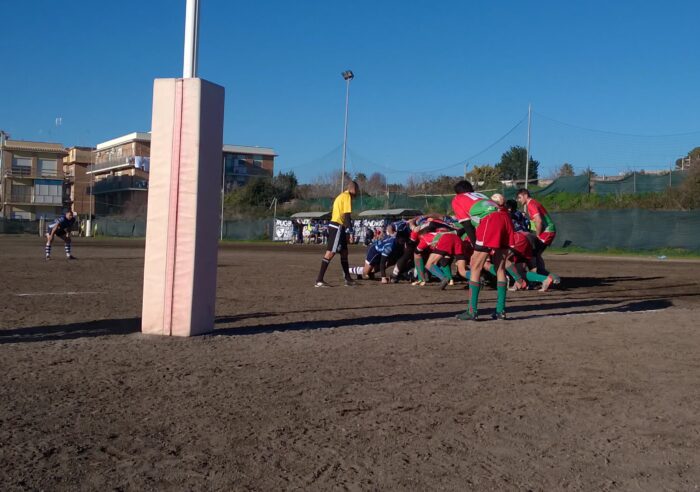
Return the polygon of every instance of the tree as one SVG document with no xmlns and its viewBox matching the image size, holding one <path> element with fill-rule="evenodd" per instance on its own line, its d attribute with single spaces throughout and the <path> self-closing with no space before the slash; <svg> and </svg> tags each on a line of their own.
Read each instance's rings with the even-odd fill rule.
<svg viewBox="0 0 700 492">
<path fill-rule="evenodd" d="M 500 174 L 500 178 L 506 180 L 525 180 L 525 167 L 527 148 L 520 146 L 512 146 L 509 150 L 503 153 L 500 161 L 496 166 Z M 530 156 L 529 159 L 529 168 L 528 179 L 538 179 L 538 174 L 539 162 L 535 160 Z"/>
<path fill-rule="evenodd" d="M 475 188 L 488 189 L 488 188 L 497 187 L 500 183 L 500 170 L 495 166 L 486 164 L 481 166 L 476 165 L 472 167 L 471 172 L 467 173 L 469 178 Z"/>
<path fill-rule="evenodd" d="M 590 166 L 588 166 L 580 172 L 579 175 L 582 176 L 586 175 L 590 177 L 594 177 L 598 175 L 597 174 L 595 171 L 594 172 Z"/>
<path fill-rule="evenodd" d="M 387 180 L 385 176 L 380 173 L 376 172 L 371 174 L 365 185 L 366 191 L 369 195 L 377 195 L 385 192 L 386 188 Z"/>
<path fill-rule="evenodd" d="M 292 170 L 286 173 L 280 173 L 273 179 L 273 184 L 275 195 L 280 203 L 286 202 L 296 197 L 296 192 L 298 185 L 298 180 Z"/>
<path fill-rule="evenodd" d="M 556 177 L 559 177 L 574 176 L 575 174 L 573 165 L 567 162 L 565 162 L 562 166 L 557 169 L 556 173 Z"/>
<path fill-rule="evenodd" d="M 700 147 L 697 147 L 692 150 L 684 157 L 676 160 L 675 165 L 676 170 L 685 170 L 690 169 L 693 167 L 697 167 L 700 162 Z"/>
</svg>

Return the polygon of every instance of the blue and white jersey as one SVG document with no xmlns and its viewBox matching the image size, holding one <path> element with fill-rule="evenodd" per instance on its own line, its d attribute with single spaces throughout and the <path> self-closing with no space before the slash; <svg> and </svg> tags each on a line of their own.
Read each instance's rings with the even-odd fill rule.
<svg viewBox="0 0 700 492">
<path fill-rule="evenodd" d="M 392 225 L 394 229 L 397 233 L 406 233 L 410 232 L 410 228 L 407 221 L 403 220 L 398 220 L 400 221 L 393 222 Z"/>
<path fill-rule="evenodd" d="M 389 256 L 392 252 L 395 246 L 396 239 L 395 236 L 389 236 L 375 242 L 375 247 L 378 253 L 379 253 L 383 256 Z"/>
<path fill-rule="evenodd" d="M 60 216 L 55 219 L 47 226 L 49 233 L 57 224 L 58 226 L 57 231 L 69 231 L 73 226 L 75 222 L 75 217 L 68 219 L 64 216 Z"/>
</svg>

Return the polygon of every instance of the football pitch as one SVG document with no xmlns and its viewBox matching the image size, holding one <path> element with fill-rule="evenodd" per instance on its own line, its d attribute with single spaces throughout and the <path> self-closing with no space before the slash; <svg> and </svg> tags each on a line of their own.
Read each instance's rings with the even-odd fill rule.
<svg viewBox="0 0 700 492">
<path fill-rule="evenodd" d="M 486 288 L 481 295 L 482 322 L 463 322 L 453 317 L 466 308 L 467 293 L 461 283 L 440 292 L 436 286 L 384 285 L 377 281 L 360 281 L 358 287 L 342 287 L 339 258 L 334 259 L 325 278 L 334 288 L 314 289 L 323 247 L 258 243 L 221 245 L 219 256 L 216 330 L 210 335 L 186 339 L 144 336 L 139 333 L 142 301 L 143 241 L 74 239 L 75 262 L 64 261 L 61 241 L 54 242 L 54 261 L 44 262 L 42 239 L 24 236 L 0 236 L 1 279 L 0 306 L 0 480 L 5 490 L 293 489 L 528 490 L 693 490 L 700 487 L 700 261 L 545 254 L 548 266 L 563 282 L 549 292 L 508 292 L 508 321 L 490 321 L 496 291 Z M 364 263 L 364 247 L 350 248 L 351 267 Z"/>
</svg>

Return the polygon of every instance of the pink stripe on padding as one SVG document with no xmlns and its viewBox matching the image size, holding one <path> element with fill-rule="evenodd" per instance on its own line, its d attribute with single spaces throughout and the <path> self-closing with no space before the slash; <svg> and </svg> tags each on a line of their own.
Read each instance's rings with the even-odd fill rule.
<svg viewBox="0 0 700 492">
<path fill-rule="evenodd" d="M 175 276 L 175 265 L 176 253 L 179 192 L 180 176 L 181 137 L 183 122 L 183 80 L 178 80 L 175 85 L 175 100 L 173 128 L 172 159 L 171 163 L 168 208 L 169 206 L 166 258 L 166 274 L 164 294 L 163 330 L 165 335 L 172 335 L 173 307 Z"/>
</svg>

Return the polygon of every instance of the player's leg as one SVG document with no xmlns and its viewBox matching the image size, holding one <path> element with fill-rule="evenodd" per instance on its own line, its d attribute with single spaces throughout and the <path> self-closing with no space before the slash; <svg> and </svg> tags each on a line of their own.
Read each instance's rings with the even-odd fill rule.
<svg viewBox="0 0 700 492">
<path fill-rule="evenodd" d="M 467 310 L 463 313 L 457 316 L 460 320 L 476 320 L 478 315 L 478 299 L 480 291 L 480 282 L 481 274 L 485 264 L 489 257 L 489 251 L 475 251 L 472 255 L 470 263 L 469 282 L 469 304 Z"/>
<path fill-rule="evenodd" d="M 72 260 L 76 259 L 72 254 L 72 241 L 69 233 L 66 233 L 62 238 L 64 241 L 64 249 L 66 257 L 68 260 Z"/>
<path fill-rule="evenodd" d="M 340 241 L 340 226 L 331 225 L 329 228 L 329 240 L 326 251 L 322 260 L 320 269 L 317 277 L 315 287 L 327 287 L 328 285 L 324 280 L 325 274 L 330 263 L 338 250 Z"/>
<path fill-rule="evenodd" d="M 51 257 L 50 258 L 51 253 L 52 243 L 53 239 L 49 233 L 48 233 L 44 236 L 46 236 L 45 251 L 45 259 L 50 261 Z"/>
<path fill-rule="evenodd" d="M 560 277 L 550 272 L 546 275 L 540 274 L 533 270 L 526 273 L 526 277 L 528 281 L 533 282 L 541 283 L 542 285 L 540 292 L 547 292 L 552 284 L 560 284 Z"/>
<path fill-rule="evenodd" d="M 440 280 L 440 289 L 444 290 L 447 285 L 448 285 L 449 281 L 445 275 L 440 265 L 440 263 L 445 257 L 444 253 L 440 251 L 433 251 L 428 258 L 425 267 L 430 273 Z"/>
<path fill-rule="evenodd" d="M 495 250 L 493 257 L 493 262 L 496 266 L 497 288 L 497 299 L 496 310 L 493 316 L 494 319 L 505 319 L 505 312 L 507 288 L 507 284 L 506 267 L 505 268 L 507 249 L 500 248 Z"/>
<path fill-rule="evenodd" d="M 426 279 L 425 268 L 425 264 L 422 251 L 416 250 L 414 254 L 414 261 L 416 276 L 416 281 L 412 284 L 421 286 L 425 285 Z"/>
<path fill-rule="evenodd" d="M 454 279 L 452 273 L 452 259 L 444 257 L 439 264 L 440 268 L 447 279 L 449 285 L 454 285 Z"/>
</svg>

